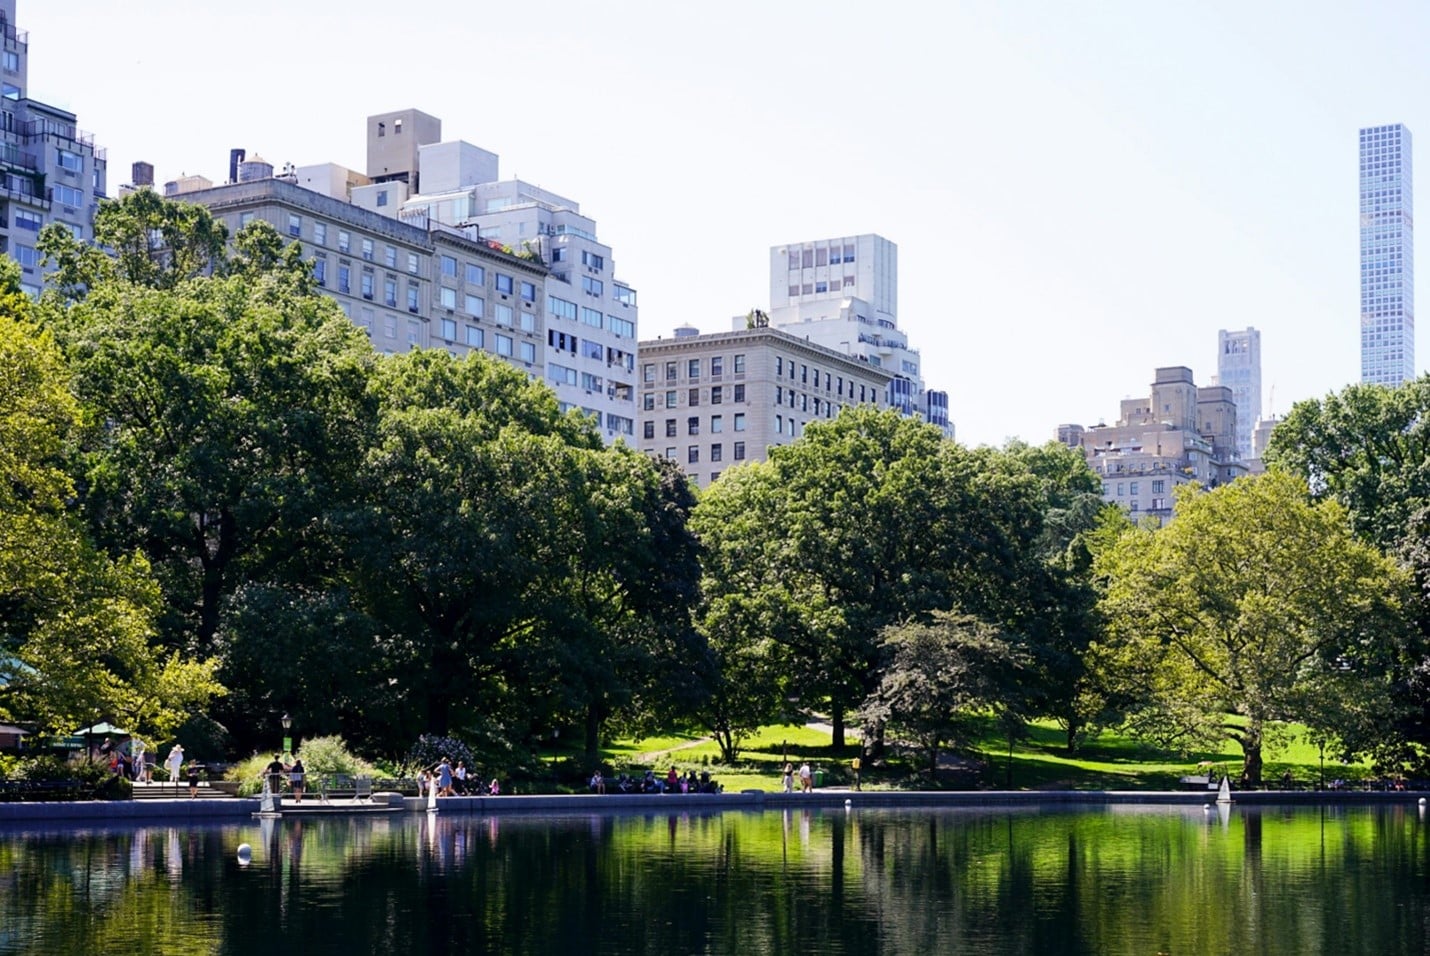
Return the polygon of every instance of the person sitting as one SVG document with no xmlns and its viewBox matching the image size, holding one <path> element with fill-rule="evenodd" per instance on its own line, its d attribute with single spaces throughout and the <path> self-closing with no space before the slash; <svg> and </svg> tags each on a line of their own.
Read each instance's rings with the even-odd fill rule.
<svg viewBox="0 0 1430 956">
<path fill-rule="evenodd" d="M 593 793 L 602 794 L 606 794 L 606 785 L 601 770 L 597 768 L 590 779 L 589 788 Z"/>
<path fill-rule="evenodd" d="M 501 791 L 499 780 L 494 777 L 491 782 L 488 788 L 488 794 L 492 796 L 500 795 Z"/>
</svg>

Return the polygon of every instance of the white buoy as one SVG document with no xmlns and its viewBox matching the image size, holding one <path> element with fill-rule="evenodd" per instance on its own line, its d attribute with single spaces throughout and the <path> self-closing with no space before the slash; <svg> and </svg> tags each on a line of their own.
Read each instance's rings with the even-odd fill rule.
<svg viewBox="0 0 1430 956">
<path fill-rule="evenodd" d="M 1209 811 L 1212 809 L 1211 804 L 1205 802 L 1203 806 L 1204 811 Z"/>
<path fill-rule="evenodd" d="M 1418 799 L 1418 805 L 1422 807 L 1426 806 L 1427 802 L 1426 798 L 1423 797 Z"/>
<path fill-rule="evenodd" d="M 245 866 L 251 862 L 251 856 L 252 852 L 251 847 L 248 843 L 241 843 L 237 849 L 237 859 L 240 865 Z"/>
</svg>

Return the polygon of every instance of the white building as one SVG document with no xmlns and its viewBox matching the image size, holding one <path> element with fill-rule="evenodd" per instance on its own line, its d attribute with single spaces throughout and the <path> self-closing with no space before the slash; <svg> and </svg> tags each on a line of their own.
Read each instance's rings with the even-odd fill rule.
<svg viewBox="0 0 1430 956">
<path fill-rule="evenodd" d="M 879 235 L 869 234 L 780 245 L 770 248 L 770 325 L 866 362 L 891 374 L 887 404 L 907 415 L 918 415 L 952 436 L 946 392 L 925 389 L 919 350 L 911 347 L 897 323 L 897 245 Z"/>
<path fill-rule="evenodd" d="M 354 201 L 420 226 L 435 223 L 475 231 L 485 241 L 497 243 L 516 254 L 537 255 L 549 268 L 542 307 L 546 334 L 544 374 L 564 409 L 577 408 L 594 417 L 606 440 L 634 439 L 636 415 L 635 379 L 638 315 L 636 290 L 616 277 L 613 250 L 598 239 L 596 221 L 582 214 L 578 202 L 520 180 L 499 180 L 497 155 L 462 141 L 420 143 L 412 133 L 395 134 L 398 122 L 415 131 L 424 114 L 406 111 L 369 118 L 369 142 L 380 133 L 390 143 L 405 134 L 404 148 L 415 146 L 416 161 L 409 173 L 391 149 L 385 173 L 368 172 L 376 180 L 385 175 L 400 191 L 389 199 L 382 184 L 354 189 Z"/>
<path fill-rule="evenodd" d="M 104 149 L 97 148 L 91 135 L 77 128 L 75 114 L 30 99 L 28 88 L 28 33 L 15 27 L 16 0 L 0 0 L 0 250 L 18 261 L 22 269 L 21 284 L 26 292 L 38 296 L 43 283 L 36 243 L 41 228 L 58 222 L 83 241 L 93 240 L 93 220 L 98 200 L 106 196 L 107 161 Z M 57 38 L 57 53 L 63 58 L 63 38 Z"/>
<path fill-rule="evenodd" d="M 1253 445 L 1253 434 L 1257 424 L 1261 419 L 1261 365 L 1260 332 L 1252 327 L 1237 331 L 1218 330 L 1218 343 L 1217 374 L 1214 384 L 1230 388 L 1236 405 L 1236 451 L 1241 460 L 1251 460 L 1256 454 Z"/>
</svg>

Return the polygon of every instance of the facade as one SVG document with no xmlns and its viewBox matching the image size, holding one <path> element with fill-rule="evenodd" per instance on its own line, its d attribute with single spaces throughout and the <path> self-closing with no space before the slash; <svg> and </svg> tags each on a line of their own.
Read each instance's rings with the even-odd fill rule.
<svg viewBox="0 0 1430 956">
<path fill-rule="evenodd" d="M 891 376 L 887 403 L 905 415 L 918 415 L 952 436 L 946 392 L 925 389 L 920 355 L 897 325 L 897 246 L 879 235 L 870 234 L 775 246 L 770 249 L 770 324 L 888 371 Z"/>
<path fill-rule="evenodd" d="M 1413 238 L 1412 144 L 1410 131 L 1400 124 L 1361 128 L 1359 142 L 1361 288 L 1361 382 L 1394 385 L 1415 378 Z"/>
<path fill-rule="evenodd" d="M 1247 475 L 1247 467 L 1236 455 L 1237 409 L 1231 389 L 1225 386 L 1197 387 L 1189 367 L 1157 368 L 1148 399 L 1124 399 L 1116 426 L 1058 425 L 1058 440 L 1081 449 L 1103 484 L 1103 497 L 1127 510 L 1135 520 L 1147 514 L 1162 522 L 1171 520 L 1174 488 L 1194 481 L 1209 489 Z"/>
<path fill-rule="evenodd" d="M 882 408 L 891 375 L 885 370 L 778 329 L 763 327 L 705 335 L 685 326 L 672 338 L 640 342 L 640 402 L 638 447 L 646 453 L 676 461 L 695 484 L 706 487 L 732 466 L 767 459 L 769 449 L 798 439 L 810 421 L 834 418 L 845 405 L 872 404 Z"/>
<path fill-rule="evenodd" d="M 15 26 L 16 0 L 0 0 L 0 251 L 11 255 L 21 265 L 23 289 L 37 296 L 43 284 L 35 245 L 41 228 L 58 221 L 85 242 L 93 239 L 93 220 L 98 200 L 106 196 L 107 158 L 104 150 L 96 147 L 92 136 L 78 128 L 76 115 L 31 99 L 28 90 L 28 34 Z"/>
<path fill-rule="evenodd" d="M 467 144 L 441 144 L 421 149 L 423 168 L 440 155 L 454 178 L 445 182 L 429 173 L 423 176 L 424 187 L 451 187 L 410 197 L 401 208 L 404 221 L 446 223 L 476 229 L 483 238 L 540 258 L 549 269 L 545 302 L 548 354 L 545 373 L 563 408 L 577 408 L 593 416 L 606 436 L 633 439 L 636 420 L 636 382 L 638 310 L 636 290 L 616 277 L 612 249 L 598 240 L 595 221 L 581 214 L 578 203 L 519 180 L 462 182 L 496 175 L 496 157 Z"/>
<path fill-rule="evenodd" d="M 541 375 L 545 350 L 544 301 L 546 272 L 540 263 L 507 253 L 461 230 L 444 227 L 420 228 L 281 179 L 267 178 L 184 192 L 170 191 L 177 198 L 205 206 L 234 233 L 255 219 L 269 222 L 281 234 L 302 244 L 321 290 L 334 299 L 354 322 L 365 329 L 378 351 L 391 354 L 417 348 L 444 348 L 456 357 L 475 350 L 486 351 L 535 375 Z"/>
<path fill-rule="evenodd" d="M 1254 456 L 1253 433 L 1257 422 L 1261 421 L 1261 371 L 1260 332 L 1251 327 L 1238 331 L 1219 330 L 1216 384 L 1230 388 L 1236 405 L 1237 415 L 1236 450 L 1240 459 L 1249 460 Z"/>
</svg>

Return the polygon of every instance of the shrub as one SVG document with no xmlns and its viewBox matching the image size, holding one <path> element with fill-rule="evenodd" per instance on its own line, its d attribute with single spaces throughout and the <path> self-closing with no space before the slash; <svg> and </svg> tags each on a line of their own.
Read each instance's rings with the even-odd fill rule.
<svg viewBox="0 0 1430 956">
<path fill-rule="evenodd" d="M 454 768 L 458 763 L 465 763 L 469 770 L 476 770 L 475 754 L 467 744 L 455 738 L 432 735 L 421 735 L 409 753 L 407 763 L 419 769 L 434 767 L 445 755 Z"/>
<path fill-rule="evenodd" d="M 350 752 L 340 736 L 310 738 L 302 742 L 296 756 L 301 758 L 310 780 L 316 775 L 343 774 L 355 776 L 372 776 L 376 774 L 375 766 Z M 272 759 L 271 752 L 252 756 L 234 765 L 226 774 L 225 779 L 239 782 L 239 795 L 252 796 L 262 792 L 262 775 Z"/>
</svg>

